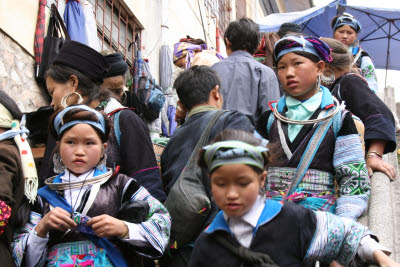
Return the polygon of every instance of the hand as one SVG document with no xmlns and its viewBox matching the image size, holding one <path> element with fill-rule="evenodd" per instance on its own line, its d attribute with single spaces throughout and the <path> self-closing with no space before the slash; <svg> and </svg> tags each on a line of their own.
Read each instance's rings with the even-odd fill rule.
<svg viewBox="0 0 400 267">
<path fill-rule="evenodd" d="M 384 253 L 383 251 L 379 250 L 375 250 L 373 253 L 373 255 L 375 262 L 379 264 L 379 266 L 384 267 L 400 267 L 400 264 L 396 262 Z"/>
<path fill-rule="evenodd" d="M 343 266 L 337 262 L 336 261 L 332 261 L 329 265 L 329 267 L 345 267 Z"/>
<path fill-rule="evenodd" d="M 376 157 L 371 157 L 367 159 L 366 162 L 368 169 L 369 174 L 371 177 L 374 171 L 378 171 L 386 174 L 390 179 L 394 180 L 396 177 L 396 172 L 394 167 L 388 163 Z"/>
<path fill-rule="evenodd" d="M 122 221 L 111 216 L 107 215 L 104 215 L 106 214 L 94 217 L 88 221 L 87 225 L 92 227 L 97 236 L 101 237 L 105 237 L 109 238 L 114 237 L 123 237 L 127 234 L 129 230 L 125 223 Z"/>
<path fill-rule="evenodd" d="M 39 222 L 36 227 L 36 232 L 38 236 L 44 238 L 46 237 L 48 232 L 53 229 L 56 230 L 64 232 L 69 229 L 73 229 L 77 226 L 75 222 L 70 218 L 72 216 L 68 212 L 61 208 L 58 207 L 53 209 L 44 216 Z"/>
</svg>

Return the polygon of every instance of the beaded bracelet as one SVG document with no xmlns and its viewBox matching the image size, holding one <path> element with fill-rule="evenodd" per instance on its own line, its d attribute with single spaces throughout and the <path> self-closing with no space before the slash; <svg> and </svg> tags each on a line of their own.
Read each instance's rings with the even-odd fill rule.
<svg viewBox="0 0 400 267">
<path fill-rule="evenodd" d="M 369 154 L 374 154 L 380 157 L 381 159 L 383 155 L 375 151 L 370 151 L 367 153 L 367 157 Z"/>
<path fill-rule="evenodd" d="M 382 157 L 379 156 L 374 154 L 367 154 L 366 159 L 372 158 L 373 157 L 378 158 L 382 160 Z"/>
</svg>

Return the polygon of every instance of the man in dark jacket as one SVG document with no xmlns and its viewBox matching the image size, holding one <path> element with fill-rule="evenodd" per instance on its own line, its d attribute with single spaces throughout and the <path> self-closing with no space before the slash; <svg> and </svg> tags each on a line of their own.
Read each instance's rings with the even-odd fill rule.
<svg viewBox="0 0 400 267">
<path fill-rule="evenodd" d="M 194 66 L 179 75 L 175 81 L 174 86 L 179 97 L 178 107 L 188 112 L 187 118 L 183 125 L 177 129 L 169 141 L 161 156 L 161 168 L 163 176 L 163 184 L 167 195 L 181 173 L 192 153 L 201 135 L 207 126 L 208 122 L 214 114 L 216 110 L 221 109 L 223 102 L 222 96 L 219 90 L 220 84 L 220 80 L 216 72 L 207 66 Z M 243 114 L 237 111 L 232 111 L 226 113 L 221 116 L 211 131 L 209 142 L 224 129 L 234 129 L 252 132 L 252 126 L 248 118 Z"/>
<path fill-rule="evenodd" d="M 215 114 L 216 110 L 221 109 L 223 102 L 222 96 L 219 90 L 221 83 L 217 73 L 208 66 L 193 66 L 180 74 L 177 78 L 174 83 L 179 98 L 178 107 L 189 114 L 182 126 L 177 129 L 169 141 L 161 156 L 161 167 L 164 190 L 168 194 L 172 187 L 175 183 L 191 156 L 195 147 L 213 115 Z M 223 129 L 234 129 L 252 132 L 253 128 L 248 118 L 243 114 L 237 111 L 230 111 L 223 114 L 218 120 L 210 132 L 210 143 Z M 179 247 L 179 252 L 172 250 L 160 261 L 160 266 L 187 266 L 192 250 L 191 246 Z M 204 172 L 204 185 L 207 194 L 211 199 L 210 185 L 208 182 L 208 176 Z M 209 224 L 217 212 L 216 204 L 212 202 L 211 215 L 208 219 Z"/>
</svg>

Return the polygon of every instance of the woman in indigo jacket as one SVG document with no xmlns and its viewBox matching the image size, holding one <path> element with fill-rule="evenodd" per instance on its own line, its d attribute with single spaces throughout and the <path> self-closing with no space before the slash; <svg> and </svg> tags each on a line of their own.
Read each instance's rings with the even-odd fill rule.
<svg viewBox="0 0 400 267">
<path fill-rule="evenodd" d="M 206 266 L 227 266 L 231 267 L 242 266 L 314 266 L 317 259 L 325 264 L 335 260 L 346 266 L 352 266 L 356 263 L 376 262 L 383 266 L 400 266 L 386 255 L 388 251 L 377 243 L 367 228 L 347 218 L 339 217 L 327 212 L 315 211 L 294 204 L 288 201 L 277 201 L 266 199 L 263 191 L 265 180 L 267 176 L 266 165 L 274 153 L 267 153 L 268 149 L 260 144 L 260 141 L 250 134 L 241 131 L 225 130 L 215 138 L 213 143 L 203 148 L 200 154 L 199 161 L 200 166 L 207 169 L 209 174 L 212 193 L 217 206 L 221 209 L 207 230 L 200 235 L 196 242 L 189 266 L 195 267 Z"/>
<path fill-rule="evenodd" d="M 82 266 L 131 266 L 135 264 L 135 252 L 150 257 L 158 257 L 162 255 L 169 239 L 170 223 L 170 217 L 165 207 L 133 179 L 123 174 L 118 173 L 118 168 L 114 170 L 105 168 L 105 150 L 110 128 L 110 122 L 106 116 L 84 105 L 68 107 L 54 115 L 50 123 L 50 130 L 57 140 L 55 168 L 60 174 L 45 181 L 46 185 L 38 190 L 38 202 L 41 214 L 34 214 L 30 233 L 21 234 L 14 245 L 17 257 L 17 263 L 22 261 L 23 256 L 27 266 L 63 266 L 70 264 Z"/>
<path fill-rule="evenodd" d="M 393 180 L 396 176 L 395 168 L 388 163 L 382 160 L 382 155 L 394 151 L 396 148 L 395 123 L 393 115 L 391 111 L 379 97 L 369 89 L 368 84 L 364 78 L 350 71 L 351 56 L 344 45 L 335 39 L 325 38 L 320 38 L 328 44 L 331 49 L 332 61 L 326 64 L 324 73 L 322 77 L 323 84 L 329 87 L 330 91 L 340 102 L 344 102 L 348 110 L 355 115 L 360 118 L 364 125 L 365 129 L 364 137 L 366 150 L 366 161 L 370 176 L 375 171 L 379 171 L 384 173 Z"/>
<path fill-rule="evenodd" d="M 279 199 L 283 197 L 299 204 L 316 210 L 329 211 L 338 215 L 356 220 L 366 208 L 370 192 L 370 182 L 359 137 L 351 115 L 343 108 L 326 87 L 320 85 L 320 76 L 325 68 L 325 63 L 331 60 L 329 47 L 318 38 L 290 36 L 282 39 L 275 45 L 274 58 L 278 71 L 278 75 L 285 92 L 284 96 L 272 107 L 273 111 L 268 111 L 261 115 L 257 123 L 257 132 L 264 138 L 273 143 L 279 143 L 280 151 L 275 162 L 268 168 L 267 191 L 267 196 Z M 335 180 L 339 187 L 338 199 L 335 190 Z"/>
</svg>

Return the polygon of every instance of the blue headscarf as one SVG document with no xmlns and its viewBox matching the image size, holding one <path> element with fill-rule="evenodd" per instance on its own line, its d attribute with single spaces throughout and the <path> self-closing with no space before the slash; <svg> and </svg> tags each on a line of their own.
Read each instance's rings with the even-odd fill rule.
<svg viewBox="0 0 400 267">
<path fill-rule="evenodd" d="M 336 19 L 336 21 L 332 28 L 334 32 L 335 31 L 339 28 L 345 25 L 349 25 L 351 27 L 358 33 L 360 32 L 362 28 L 360 22 L 353 17 L 348 15 L 342 15 Z"/>
</svg>

